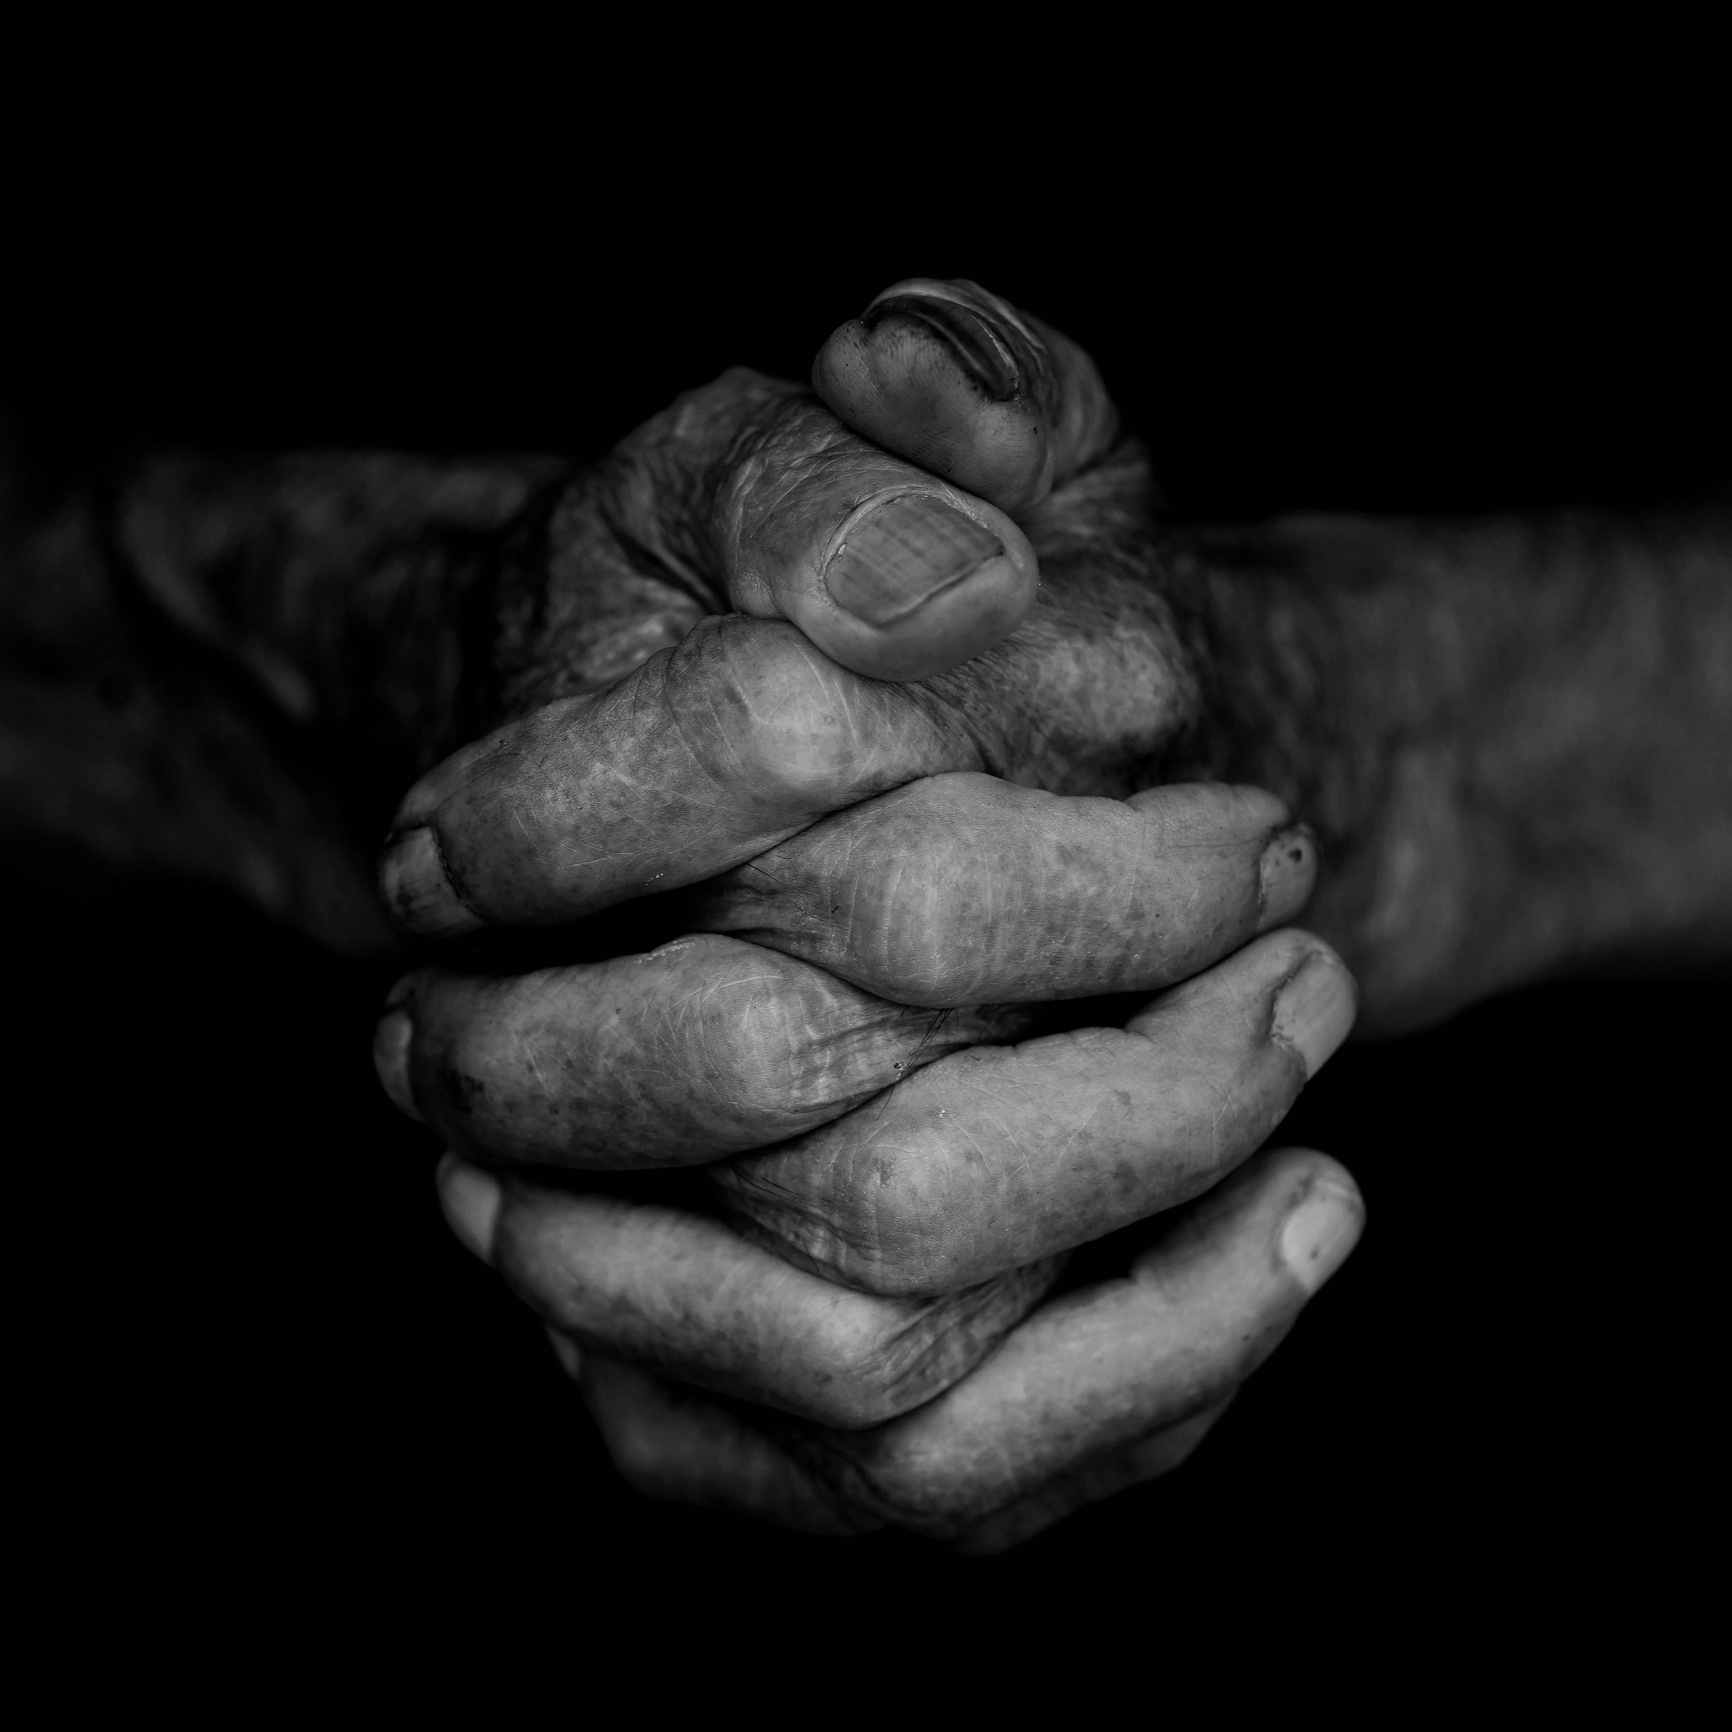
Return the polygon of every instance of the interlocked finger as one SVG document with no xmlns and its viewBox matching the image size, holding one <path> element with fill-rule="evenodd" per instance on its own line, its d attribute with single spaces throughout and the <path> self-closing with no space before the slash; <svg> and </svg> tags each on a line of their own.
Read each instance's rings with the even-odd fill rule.
<svg viewBox="0 0 1732 1732">
<path fill-rule="evenodd" d="M 722 1223 L 684 1209 L 579 1193 L 513 1177 L 502 1181 L 449 1155 L 440 1170 L 440 1190 L 448 1214 L 465 1238 L 553 1328 L 585 1349 L 677 1376 L 687 1382 L 845 1429 L 874 1425 L 933 1398 L 973 1368 L 1047 1291 L 1062 1265 L 1058 1258 L 934 1300 L 889 1299 L 853 1291 L 793 1267 Z"/>
<path fill-rule="evenodd" d="M 710 1169 L 738 1214 L 786 1256 L 845 1283 L 889 1295 L 944 1293 L 1074 1247 L 1178 1204 L 1210 1187 L 1260 1146 L 1351 1027 L 1356 1003 L 1353 980 L 1332 950 L 1310 934 L 1289 929 L 1271 934 L 1157 1000 L 1120 1029 L 1090 1028 L 1007 1046 L 972 1046 L 927 1066 L 881 1098 L 788 1143 Z"/>
<path fill-rule="evenodd" d="M 791 625 L 730 616 L 704 621 L 673 649 L 658 653 L 607 691 L 558 699 L 453 755 L 410 789 L 381 866 L 381 894 L 410 932 L 447 937 L 490 925 L 544 925 L 568 921 L 634 897 L 697 882 L 744 862 L 827 814 L 922 775 L 983 766 L 980 749 L 961 726 L 919 704 L 907 688 L 867 679 L 836 666 Z"/>
<path fill-rule="evenodd" d="M 937 1399 L 881 1425 L 849 1432 L 713 1404 L 686 1388 L 600 1356 L 562 1351 L 622 1473 L 649 1494 L 728 1508 L 814 1532 L 845 1534 L 891 1523 L 982 1551 L 1013 1544 L 1087 1500 L 1177 1466 L 1351 1250 L 1363 1227 L 1363 1206 L 1350 1176 L 1327 1156 L 1292 1148 L 1259 1157 L 1180 1216 L 1125 1276 L 1048 1301 L 1008 1334 L 997 1350 Z"/>
<path fill-rule="evenodd" d="M 547 924 L 576 918 L 624 899 L 702 880 L 746 861 L 826 815 L 927 774 L 977 769 L 1068 792 L 1126 793 L 1157 780 L 1159 753 L 1196 704 L 1163 600 L 1124 569 L 1123 548 L 1143 537 L 1148 477 L 1134 455 L 1121 451 L 1042 504 L 1030 522 L 1060 575 L 1060 596 L 1040 602 L 1032 545 L 1002 512 L 891 453 L 914 450 L 913 425 L 878 424 L 869 441 L 793 388 L 740 371 L 682 400 L 572 487 L 551 517 L 547 574 L 508 587 L 498 707 L 515 719 L 435 767 L 404 799 L 380 871 L 385 902 L 409 931 L 442 937 L 489 924 Z M 1111 411 L 1085 363 L 1029 364 L 1055 473 L 1099 456 Z M 875 330 L 914 329 L 907 307 Z M 1069 350 L 1047 332 L 1048 359 Z"/>
<path fill-rule="evenodd" d="M 826 819 L 721 879 L 700 910 L 697 923 L 799 957 L 892 1001 L 936 1007 L 1046 1000 L 1159 988 L 1189 977 L 1303 907 L 1316 876 L 1316 851 L 1308 830 L 1291 824 L 1284 804 L 1261 790 L 1223 785 L 1177 785 L 1139 793 L 1127 801 L 1057 796 L 971 772 L 926 778 Z"/>
<path fill-rule="evenodd" d="M 383 1086 L 402 1109 L 430 1124 L 461 1152 L 495 1162 L 617 1169 L 687 1165 L 786 1140 L 847 1111 L 931 1062 L 975 1040 L 1001 1038 L 1022 1019 L 1008 1009 L 935 1012 L 890 1004 L 801 961 L 723 936 L 701 935 L 672 942 L 646 954 L 503 977 L 427 970 L 402 980 L 375 1037 L 375 1058 Z"/>
</svg>

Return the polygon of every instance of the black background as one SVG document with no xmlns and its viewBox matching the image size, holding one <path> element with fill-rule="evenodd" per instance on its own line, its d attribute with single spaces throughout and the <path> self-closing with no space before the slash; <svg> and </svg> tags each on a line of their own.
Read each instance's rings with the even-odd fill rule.
<svg viewBox="0 0 1732 1732">
<path fill-rule="evenodd" d="M 969 1702 L 1057 1678 L 1081 1704 L 1124 1671 L 1150 1714 L 1199 1682 L 1224 1703 L 1257 1684 L 1322 1712 L 1396 1664 L 1410 1705 L 1449 1691 L 1510 1707 L 1620 1680 L 1658 1691 L 1689 1665 L 1709 1516 L 1728 1020 L 1723 979 L 1541 987 L 1477 1009 L 1436 1032 L 1338 1055 L 1282 1132 L 1346 1160 L 1370 1199 L 1369 1236 L 1191 1465 L 994 1561 L 969 1561 L 893 1536 L 821 1543 L 642 1500 L 616 1481 L 532 1320 L 445 1233 L 431 1194 L 434 1148 L 377 1095 L 367 1041 L 390 971 L 338 962 L 236 907 L 179 886 L 129 885 L 101 898 L 12 888 L 13 1241 L 25 1274 L 13 1301 L 34 1595 L 103 1662 L 101 1631 L 153 1628 L 157 1663 L 192 1677 L 249 1634 L 291 1638 L 274 1683 L 331 1654 L 380 1651 L 405 1613 L 442 1645 L 449 1676 L 585 1678 L 662 1699 L 691 1657 L 716 1706 L 782 1713 L 929 1706 L 933 1664 Z M 738 361 L 797 376 L 828 329 L 903 274 L 971 275 L 1073 333 L 1094 352 L 1182 518 L 1234 518 L 1299 507 L 1431 512 L 1696 498 L 1729 476 L 1721 138 L 1688 85 L 1635 113 L 1615 55 L 1585 83 L 1567 76 L 1346 107 L 1223 86 L 1171 119 L 1172 80 L 1058 117 L 1034 99 L 1011 147 L 978 114 L 829 102 L 808 80 L 668 119 L 646 92 L 603 124 L 466 102 L 460 77 L 404 97 L 380 125 L 377 91 L 139 106 L 100 147 L 62 114 L 14 155 L 6 397 L 38 453 L 72 469 L 136 444 L 600 450 L 678 391 Z"/>
</svg>

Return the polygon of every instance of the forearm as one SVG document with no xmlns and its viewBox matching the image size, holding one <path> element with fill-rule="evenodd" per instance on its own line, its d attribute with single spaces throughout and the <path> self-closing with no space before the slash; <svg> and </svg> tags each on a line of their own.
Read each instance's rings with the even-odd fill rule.
<svg viewBox="0 0 1732 1732">
<path fill-rule="evenodd" d="M 44 501 L 7 476 L 0 596 L 0 824 L 13 851 L 213 879 L 342 949 L 389 941 L 371 886 L 371 858 L 401 791 L 432 762 L 489 724 L 498 696 L 500 622 L 516 539 L 535 536 L 542 492 L 559 487 L 565 466 L 551 459 L 456 462 L 341 454 L 236 462 L 173 458 L 136 467 L 108 489 L 85 485 Z"/>
<path fill-rule="evenodd" d="M 1732 521 L 1721 508 L 1638 521 L 1583 514 L 1431 524 L 1315 518 L 1199 538 L 1195 544 L 1212 689 L 1191 770 L 1260 783 L 1281 793 L 1319 830 L 1326 868 L 1306 920 L 1342 948 L 1363 983 L 1366 1028 L 1389 1031 L 1420 1024 L 1491 993 L 1561 972 L 1727 954 L 1732 942 Z"/>
</svg>

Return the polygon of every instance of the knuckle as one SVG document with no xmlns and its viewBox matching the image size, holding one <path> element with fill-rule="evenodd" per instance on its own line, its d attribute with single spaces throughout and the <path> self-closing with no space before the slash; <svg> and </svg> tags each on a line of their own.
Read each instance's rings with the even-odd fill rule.
<svg viewBox="0 0 1732 1732">
<path fill-rule="evenodd" d="M 922 1160 L 878 1159 L 871 1163 L 870 1175 L 850 1182 L 832 1206 L 833 1216 L 844 1223 L 849 1280 L 882 1297 L 904 1299 L 939 1295 L 958 1284 L 957 1219 L 944 1193 L 949 1187 L 918 1175 Z"/>
<path fill-rule="evenodd" d="M 822 806 L 839 787 L 850 784 L 871 752 L 859 704 L 859 681 L 821 655 L 795 627 L 779 622 L 733 620 L 712 635 L 718 653 L 711 657 L 704 724 L 703 755 L 715 779 L 734 783 L 741 779 L 796 806 Z"/>
<path fill-rule="evenodd" d="M 882 1084 L 882 1080 L 862 1071 L 848 1036 L 861 1021 L 857 992 L 803 962 L 760 950 L 729 979 L 710 985 L 700 1034 L 703 1068 L 725 1092 L 755 1101 L 759 1107 L 800 1115 L 827 1109 Z"/>
<path fill-rule="evenodd" d="M 885 925 L 898 975 L 905 983 L 910 1002 L 934 1006 L 958 1006 L 978 1001 L 983 962 L 992 954 L 996 933 L 982 916 L 985 911 L 978 884 L 970 882 L 962 861 L 949 858 L 956 850 L 948 846 L 936 857 L 923 862 L 905 883 L 902 895 L 887 913 Z"/>
<path fill-rule="evenodd" d="M 996 851 L 982 848 L 981 811 L 972 775 L 946 775 L 918 780 L 858 810 L 860 819 L 843 827 L 825 876 L 845 881 L 855 940 L 877 973 L 905 1003 L 948 1007 L 977 1002 L 984 961 L 996 949 Z"/>
<path fill-rule="evenodd" d="M 993 1313 L 1004 1308 L 982 1303 L 976 1292 L 954 1298 L 895 1303 L 877 1308 L 877 1315 L 836 1343 L 836 1361 L 842 1371 L 838 1408 L 847 1412 L 843 1424 L 857 1429 L 886 1422 L 938 1396 L 971 1368 L 1001 1332 Z"/>
<path fill-rule="evenodd" d="M 832 1324 L 826 1344 L 827 1383 L 823 1401 L 825 1421 L 847 1429 L 861 1429 L 881 1423 L 916 1403 L 903 1397 L 903 1385 L 881 1322 L 858 1320 Z"/>
<path fill-rule="evenodd" d="M 953 850 L 944 842 L 924 855 L 893 846 L 867 848 L 849 861 L 850 940 L 886 993 L 906 1004 L 934 1008 L 952 1008 L 978 1002 L 984 961 L 992 952 L 994 934 L 982 917 L 983 904 L 978 885 L 967 882 L 950 858 Z"/>
<path fill-rule="evenodd" d="M 783 968 L 773 963 L 766 977 L 735 979 L 720 991 L 705 1024 L 703 1036 L 708 1069 L 729 1089 L 740 1089 L 790 1105 L 812 1083 L 811 1041 L 806 1022 L 805 996 L 789 981 Z"/>
<path fill-rule="evenodd" d="M 724 1181 L 732 1205 L 788 1260 L 841 1285 L 885 1299 L 924 1298 L 962 1284 L 947 1278 L 956 1258 L 946 1245 L 939 1187 L 911 1181 L 909 1169 L 921 1166 L 922 1150 L 908 1163 L 878 1147 L 824 1151 L 822 1131 L 818 1149 L 806 1143 L 731 1167 Z M 864 1365 L 862 1355 L 879 1351 L 871 1345 L 845 1347 L 842 1359 Z"/>
<path fill-rule="evenodd" d="M 967 988 L 978 972 L 982 934 L 966 898 L 947 883 L 941 862 L 910 853 L 872 837 L 861 847 L 850 849 L 843 868 L 813 874 L 809 886 L 795 884 L 810 912 L 807 917 L 819 926 L 839 907 L 846 910 L 844 922 L 834 939 L 854 960 L 862 983 L 909 1007 L 946 1008 L 974 1002 Z"/>
</svg>

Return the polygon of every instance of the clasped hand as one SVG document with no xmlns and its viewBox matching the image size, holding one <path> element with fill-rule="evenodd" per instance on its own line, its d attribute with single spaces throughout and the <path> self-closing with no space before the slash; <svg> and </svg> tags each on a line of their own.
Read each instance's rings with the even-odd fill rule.
<svg viewBox="0 0 1732 1732">
<path fill-rule="evenodd" d="M 1311 893 L 1316 850 L 1277 798 L 1251 787 L 1160 783 L 1163 754 L 1196 716 L 1198 672 L 1148 512 L 1146 470 L 1080 349 L 971 284 L 901 283 L 825 345 L 810 392 L 739 371 L 681 399 L 565 492 L 548 521 L 546 555 L 500 654 L 507 724 L 431 772 L 404 800 L 382 872 L 387 901 L 407 928 L 431 937 L 566 923 L 647 894 L 681 890 L 689 933 L 647 953 L 528 971 L 423 970 L 399 983 L 378 1034 L 379 1073 L 393 1098 L 449 1144 L 440 1189 L 451 1224 L 544 1317 L 622 1472 L 641 1488 L 832 1533 L 894 1523 L 981 1550 L 1012 1544 L 1077 1506 L 1180 1462 L 1357 1239 L 1363 1210 L 1344 1170 L 1309 1150 L 1257 1151 L 1352 1024 L 1353 981 L 1323 941 L 1286 925 Z M 1153 993 L 1122 1026 L 1039 1030 L 1037 1005 L 1115 993 Z M 1063 1285 L 1070 1250 L 1140 1223 L 1112 1279 Z M 704 1201 L 589 1177 L 695 1168 Z"/>
</svg>

